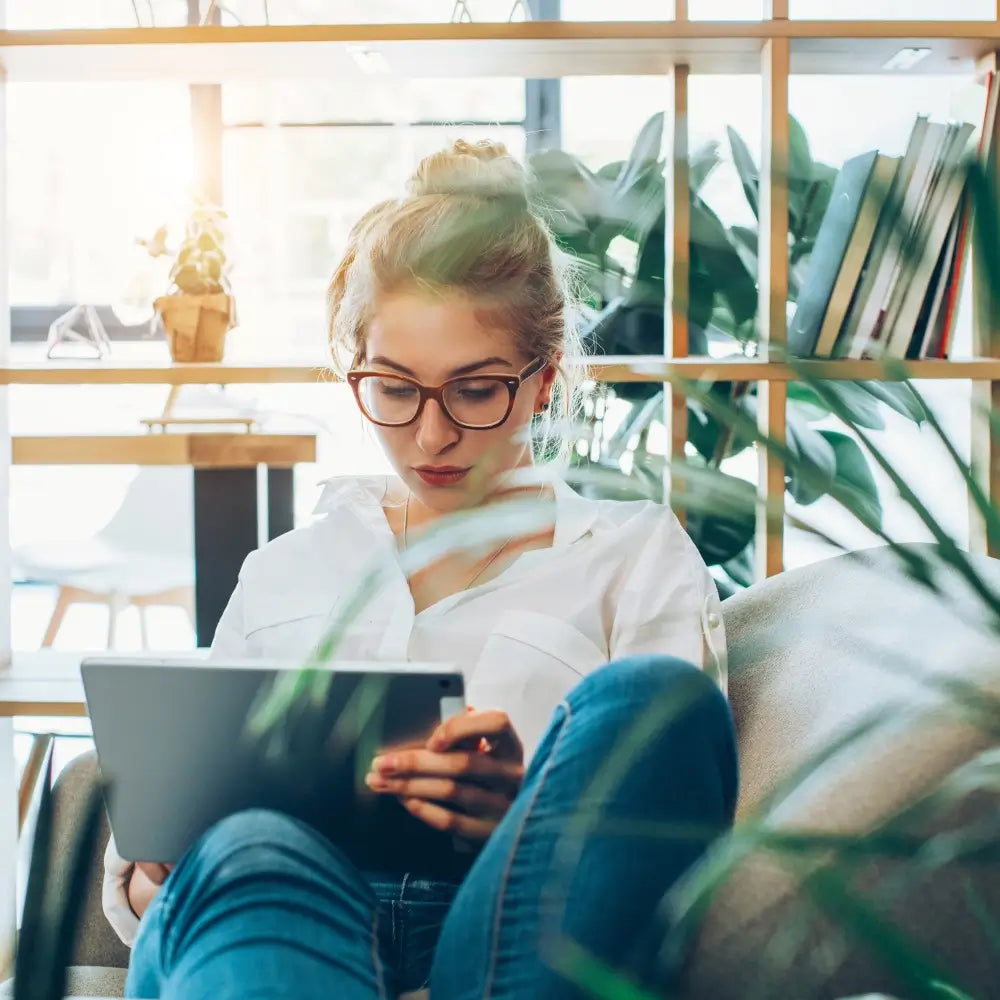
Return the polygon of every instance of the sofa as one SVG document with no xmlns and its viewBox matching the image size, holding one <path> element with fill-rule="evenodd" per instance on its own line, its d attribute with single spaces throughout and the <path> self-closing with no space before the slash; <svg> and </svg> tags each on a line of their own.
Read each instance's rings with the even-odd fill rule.
<svg viewBox="0 0 1000 1000">
<path fill-rule="evenodd" d="M 691 946 L 684 987 L 685 997 L 718 1000 L 762 998 L 838 998 L 878 992 L 903 997 L 910 995 L 909 963 L 888 967 L 871 946 L 870 915 L 879 914 L 916 943 L 914 954 L 945 967 L 975 1000 L 1000 997 L 1000 863 L 977 854 L 948 857 L 925 850 L 920 865 L 888 845 L 884 853 L 850 858 L 845 893 L 832 890 L 827 877 L 833 866 L 848 864 L 833 845 L 789 863 L 790 856 L 759 844 L 762 833 L 843 835 L 877 830 L 902 808 L 920 802 L 947 775 L 1000 744 L 1000 631 L 966 581 L 943 567 L 936 575 L 937 593 L 913 583 L 889 548 L 837 556 L 763 581 L 723 602 L 729 648 L 730 695 L 741 755 L 741 789 L 733 849 L 741 849 L 733 871 L 714 896 Z M 70 995 L 121 996 L 128 953 L 102 917 L 100 890 L 104 830 L 95 854 L 69 986 Z M 989 788 L 970 780 L 959 793 L 926 802 L 893 831 L 927 844 L 931 836 L 980 824 L 987 844 L 1000 842 L 1000 781 Z M 97 767 L 89 753 L 68 765 L 55 785 L 58 854 L 64 855 Z M 982 578 L 1000 592 L 1000 561 L 976 557 L 975 566 Z M 825 750 L 852 729 L 856 735 L 841 753 Z M 934 546 L 913 545 L 911 554 L 934 560 Z M 689 879 L 675 889 L 681 903 L 693 892 Z"/>
</svg>

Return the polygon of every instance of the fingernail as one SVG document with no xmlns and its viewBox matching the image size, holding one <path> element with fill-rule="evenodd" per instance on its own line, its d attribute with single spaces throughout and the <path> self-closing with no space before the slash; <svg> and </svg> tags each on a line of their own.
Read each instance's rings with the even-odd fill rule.
<svg viewBox="0 0 1000 1000">
<path fill-rule="evenodd" d="M 397 762 L 394 756 L 379 756 L 374 759 L 372 765 L 374 770 L 381 772 L 383 774 L 393 774 L 396 770 Z"/>
<path fill-rule="evenodd" d="M 369 773 L 366 777 L 365 780 L 368 787 L 374 790 L 385 790 L 389 788 L 389 783 L 379 775 Z"/>
</svg>

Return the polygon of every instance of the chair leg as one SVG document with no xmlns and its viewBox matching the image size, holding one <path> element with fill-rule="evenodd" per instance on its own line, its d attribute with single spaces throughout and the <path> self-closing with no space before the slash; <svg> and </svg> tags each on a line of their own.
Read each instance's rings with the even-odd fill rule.
<svg viewBox="0 0 1000 1000">
<path fill-rule="evenodd" d="M 111 593 L 107 598 L 109 612 L 107 642 L 107 650 L 114 650 L 116 641 L 118 617 L 123 609 L 128 606 L 128 600 L 118 593 Z"/>
<path fill-rule="evenodd" d="M 70 588 L 60 587 L 56 603 L 41 644 L 43 648 L 51 647 L 65 617 L 68 608 L 74 601 Z"/>
<path fill-rule="evenodd" d="M 37 734 L 32 736 L 32 743 L 28 759 L 21 777 L 18 792 L 18 833 L 20 834 L 29 810 L 33 794 L 46 759 L 47 754 L 53 738 L 51 734 Z"/>
<path fill-rule="evenodd" d="M 141 647 L 144 651 L 150 648 L 148 632 L 148 624 L 146 614 L 146 606 L 142 605 L 136 605 L 136 609 L 138 614 Z"/>
</svg>

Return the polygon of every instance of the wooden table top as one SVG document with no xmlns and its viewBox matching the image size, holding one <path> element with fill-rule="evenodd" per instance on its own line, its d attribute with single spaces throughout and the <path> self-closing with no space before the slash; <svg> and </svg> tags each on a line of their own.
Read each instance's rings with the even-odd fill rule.
<svg viewBox="0 0 1000 1000">
<path fill-rule="evenodd" d="M 126 656 L 122 653 L 111 654 L 101 651 L 69 651 L 45 649 L 36 651 L 14 652 L 8 664 L 0 668 L 0 718 L 18 716 L 85 717 L 87 713 L 80 668 L 82 660 L 87 657 L 106 655 Z M 181 652 L 136 653 L 137 658 L 160 657 L 171 659 L 204 659 L 208 650 L 189 650 Z"/>
<path fill-rule="evenodd" d="M 215 468 L 246 468 L 262 464 L 279 467 L 316 462 L 316 435 L 307 433 L 207 432 L 16 436 L 12 438 L 12 465 L 55 465 L 72 464 L 183 465 L 204 469 Z"/>
</svg>

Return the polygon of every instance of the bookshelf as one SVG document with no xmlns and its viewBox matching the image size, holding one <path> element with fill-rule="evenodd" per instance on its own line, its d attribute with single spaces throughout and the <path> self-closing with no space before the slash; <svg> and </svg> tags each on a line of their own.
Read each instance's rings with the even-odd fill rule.
<svg viewBox="0 0 1000 1000">
<path fill-rule="evenodd" d="M 789 153 L 788 84 L 792 74 L 887 74 L 886 63 L 902 48 L 921 47 L 930 52 L 909 74 L 973 76 L 996 65 L 1000 43 L 1000 0 L 993 19 L 981 21 L 790 21 L 787 0 L 766 0 L 763 20 L 743 22 L 699 22 L 687 18 L 687 0 L 676 0 L 673 21 L 206 27 L 29 31 L 4 30 L 4 6 L 0 3 L 0 142 L 6 141 L 5 83 L 166 81 L 200 83 L 267 78 L 332 78 L 359 85 L 366 79 L 362 55 L 378 53 L 389 71 L 403 77 L 555 77 L 591 75 L 663 75 L 665 107 L 672 113 L 669 135 L 678 157 L 668 157 L 667 196 L 671 220 L 666 249 L 669 326 L 661 356 L 589 359 L 594 376 L 616 381 L 660 381 L 670 376 L 757 381 L 762 385 L 759 419 L 770 435 L 784 439 L 789 367 L 767 356 L 786 339 L 788 193 L 784 176 Z M 688 91 L 691 74 L 758 74 L 763 81 L 761 220 L 761 325 L 766 340 L 761 358 L 725 362 L 690 356 L 684 295 L 688 272 Z M 8 481 L 11 456 L 8 387 L 18 385 L 78 385 L 272 383 L 306 383 L 330 380 L 322 361 L 203 364 L 62 362 L 22 364 L 11 363 L 5 240 L 0 250 L 0 518 L 8 515 Z M 992 330 L 976 326 L 973 359 L 908 362 L 906 372 L 917 379 L 972 379 L 976 400 L 1000 405 L 1000 351 Z M 972 443 L 990 497 L 1000 499 L 1000 432 L 978 421 Z M 758 522 L 758 574 L 765 577 L 782 569 L 783 527 L 780 508 Z M 831 379 L 873 379 L 882 374 L 876 361 L 803 361 L 802 368 Z M 669 392 L 665 413 L 672 456 L 684 454 L 686 410 L 679 392 Z M 14 785 L 10 719 L 0 719 L 0 801 L 12 801 Z M 10 810 L 0 812 L 0 883 L 11 885 L 16 830 Z M 780 502 L 784 495 L 784 471 L 779 461 L 761 456 L 760 490 L 764 498 Z M 13 905 L 0 906 L 0 979 L 14 935 Z M 9 584 L 0 586 L 0 635 L 9 647 Z M 0 232 L 6 232 L 5 156 L 0 155 Z M 0 580 L 10 581 L 10 543 L 0 544 Z M 976 532 L 976 546 L 1000 555 L 1000 538 L 987 538 Z"/>
<path fill-rule="evenodd" d="M 884 64 L 903 47 L 926 47 L 930 54 L 907 73 L 976 75 L 995 62 L 1000 45 L 1000 2 L 995 19 L 975 21 L 812 21 L 788 19 L 788 0 L 766 0 L 761 21 L 690 21 L 685 0 L 678 1 L 674 20 L 631 22 L 557 22 L 430 24 L 350 24 L 19 31 L 0 28 L 0 126 L 3 82 L 164 80 L 206 83 L 241 79 L 326 77 L 358 82 L 366 77 L 357 53 L 379 52 L 390 72 L 410 77 L 479 76 L 664 75 L 664 104 L 672 114 L 670 138 L 677 153 L 687 153 L 688 84 L 691 74 L 759 74 L 763 95 L 761 215 L 761 324 L 765 345 L 761 358 L 722 362 L 688 356 L 688 330 L 680 299 L 687 283 L 690 220 L 687 205 L 687 158 L 670 157 L 667 190 L 672 222 L 667 239 L 668 313 L 672 318 L 662 357 L 589 359 L 594 377 L 618 381 L 660 381 L 669 375 L 761 382 L 760 421 L 769 434 L 783 440 L 789 367 L 768 360 L 768 351 L 786 344 L 788 192 L 783 178 L 789 154 L 788 81 L 793 74 L 899 74 Z M 331 379 L 321 361 L 217 364 L 10 363 L 6 335 L 0 348 L 0 392 L 10 385 L 305 383 Z M 917 379 L 973 379 L 979 399 L 1000 399 L 1000 355 L 987 331 L 977 329 L 974 359 L 908 362 L 906 372 Z M 771 520 L 758 525 L 759 576 L 774 574 L 782 565 L 781 509 L 773 509 Z M 876 361 L 804 361 L 804 369 L 831 379 L 880 378 Z M 1000 440 L 988 429 L 975 439 L 976 452 L 994 496 L 1000 494 Z M 672 454 L 681 455 L 686 436 L 684 399 L 671 392 L 666 411 Z M 774 458 L 763 455 L 760 470 L 761 493 L 774 502 L 784 497 L 784 470 Z M 982 546 L 1000 553 L 1000 539 L 982 540 Z M 0 280 L 0 307 L 6 324 L 6 293 Z"/>
</svg>

